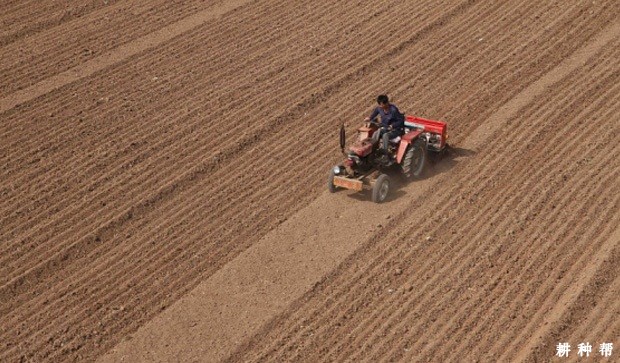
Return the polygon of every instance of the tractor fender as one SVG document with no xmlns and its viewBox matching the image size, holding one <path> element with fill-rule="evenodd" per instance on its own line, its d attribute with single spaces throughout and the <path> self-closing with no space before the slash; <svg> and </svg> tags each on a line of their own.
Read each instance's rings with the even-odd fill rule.
<svg viewBox="0 0 620 363">
<path fill-rule="evenodd" d="M 422 130 L 415 130 L 407 133 L 401 137 L 401 139 L 397 153 L 397 155 L 396 159 L 398 164 L 400 164 L 402 160 L 409 145 L 414 142 L 417 138 L 422 132 Z"/>
</svg>

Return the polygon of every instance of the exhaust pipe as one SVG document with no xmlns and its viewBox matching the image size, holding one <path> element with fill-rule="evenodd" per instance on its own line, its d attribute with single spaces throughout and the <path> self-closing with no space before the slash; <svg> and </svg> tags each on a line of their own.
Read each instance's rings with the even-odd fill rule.
<svg viewBox="0 0 620 363">
<path fill-rule="evenodd" d="M 341 151 L 344 155 L 345 153 L 345 147 L 346 137 L 344 123 L 341 124 L 340 133 L 340 145 Z"/>
</svg>

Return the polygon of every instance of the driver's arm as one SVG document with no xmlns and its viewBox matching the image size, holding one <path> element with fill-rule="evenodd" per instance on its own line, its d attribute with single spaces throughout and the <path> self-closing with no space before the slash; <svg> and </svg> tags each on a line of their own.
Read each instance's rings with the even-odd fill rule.
<svg viewBox="0 0 620 363">
<path fill-rule="evenodd" d="M 375 118 L 376 118 L 379 113 L 378 108 L 375 108 L 371 114 L 365 121 L 371 121 Z"/>
</svg>

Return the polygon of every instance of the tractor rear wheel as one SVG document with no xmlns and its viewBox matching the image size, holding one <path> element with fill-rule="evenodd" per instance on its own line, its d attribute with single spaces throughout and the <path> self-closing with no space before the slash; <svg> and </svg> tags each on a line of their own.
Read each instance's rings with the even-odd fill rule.
<svg viewBox="0 0 620 363">
<path fill-rule="evenodd" d="M 401 164 L 401 168 L 403 173 L 407 179 L 419 178 L 422 174 L 426 163 L 427 155 L 426 150 L 426 146 L 425 142 L 421 139 L 417 139 L 409 146 L 406 152 Z"/>
<path fill-rule="evenodd" d="M 382 203 L 388 196 L 391 185 L 389 177 L 385 174 L 381 174 L 375 181 L 372 191 L 372 201 L 376 203 Z"/>
</svg>

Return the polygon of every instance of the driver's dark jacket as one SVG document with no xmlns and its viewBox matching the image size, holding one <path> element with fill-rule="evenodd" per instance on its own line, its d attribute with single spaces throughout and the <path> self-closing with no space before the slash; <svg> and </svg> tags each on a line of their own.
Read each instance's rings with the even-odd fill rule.
<svg viewBox="0 0 620 363">
<path fill-rule="evenodd" d="M 395 105 L 391 104 L 387 113 L 380 107 L 376 107 L 370 116 L 370 118 L 372 121 L 375 117 L 380 116 L 382 125 L 387 127 L 388 126 L 392 126 L 392 128 L 397 130 L 404 129 L 405 125 L 405 119 L 404 114 L 401 113 Z"/>
</svg>

